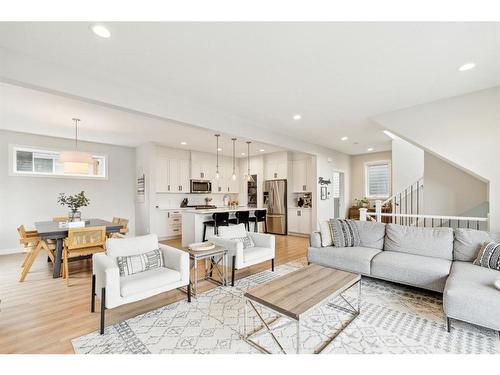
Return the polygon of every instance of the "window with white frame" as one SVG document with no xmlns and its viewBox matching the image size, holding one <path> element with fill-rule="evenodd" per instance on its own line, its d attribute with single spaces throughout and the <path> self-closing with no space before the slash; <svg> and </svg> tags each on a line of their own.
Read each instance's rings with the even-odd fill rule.
<svg viewBox="0 0 500 375">
<path fill-rule="evenodd" d="M 386 160 L 382 161 L 371 162 L 365 163 L 365 193 L 366 197 L 371 198 L 388 198 L 390 194 L 390 161 Z"/>
<path fill-rule="evenodd" d="M 52 177 L 80 177 L 104 179 L 107 177 L 106 162 L 106 157 L 102 155 L 92 155 L 93 163 L 89 164 L 88 173 L 73 174 L 65 173 L 63 164 L 59 159 L 60 155 L 59 151 L 34 148 L 26 146 L 11 146 L 12 163 L 11 168 L 12 175 L 32 175 Z"/>
</svg>

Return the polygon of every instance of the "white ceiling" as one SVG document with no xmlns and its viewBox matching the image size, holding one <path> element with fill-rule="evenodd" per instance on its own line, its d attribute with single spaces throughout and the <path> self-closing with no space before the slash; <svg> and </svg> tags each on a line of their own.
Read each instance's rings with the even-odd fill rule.
<svg viewBox="0 0 500 375">
<path fill-rule="evenodd" d="M 466 93 L 500 84 L 500 23 L 207 23 L 106 23 L 113 35 L 108 39 L 101 39 L 92 34 L 87 23 L 0 23 L 0 46 L 24 54 L 26 59 L 35 58 L 72 69 L 83 77 L 97 77 L 108 82 L 126 82 L 129 87 L 167 93 L 242 119 L 257 126 L 305 141 L 352 154 L 363 153 L 371 146 L 375 152 L 391 148 L 388 139 L 370 119 L 374 116 L 406 107 Z M 465 72 L 458 72 L 457 67 L 472 60 L 478 68 Z M 291 117 L 298 112 L 303 119 L 295 122 Z M 349 136 L 349 141 L 340 141 L 341 136 Z M 236 122 L 233 134 L 239 134 Z"/>
<path fill-rule="evenodd" d="M 79 126 L 79 139 L 94 142 L 136 147 L 147 142 L 151 142 L 180 149 L 192 150 L 215 153 L 216 147 L 216 140 L 213 132 L 187 125 L 146 116 L 48 93 L 4 83 L 0 83 L 0 128 L 10 130 L 66 138 L 74 138 L 74 123 L 71 118 L 76 117 L 81 119 Z M 280 151 L 277 147 L 252 141 L 250 154 L 254 155 Z M 232 156 L 232 148 L 231 135 L 221 134 L 219 143 L 222 155 Z M 236 143 L 236 157 L 242 157 L 241 152 L 247 152 L 246 139 L 238 139 Z M 187 142 L 186 146 L 180 143 Z"/>
</svg>

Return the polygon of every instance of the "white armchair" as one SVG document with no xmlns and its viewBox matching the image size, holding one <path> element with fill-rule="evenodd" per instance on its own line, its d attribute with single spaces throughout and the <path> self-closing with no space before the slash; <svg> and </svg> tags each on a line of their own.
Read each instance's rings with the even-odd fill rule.
<svg viewBox="0 0 500 375">
<path fill-rule="evenodd" d="M 155 233 L 143 236 L 130 238 L 109 238 L 106 242 L 106 252 L 94 254 L 93 259 L 92 293 L 91 298 L 91 312 L 95 312 L 95 302 L 96 290 L 100 290 L 101 310 L 100 333 L 104 334 L 105 318 L 105 310 L 144 299 L 167 291 L 182 287 L 187 287 L 188 297 L 188 302 L 191 301 L 189 278 L 189 255 L 184 251 L 168 246 L 159 243 Z M 120 277 L 116 256 L 127 256 L 144 253 L 158 248 L 163 252 L 164 267 L 159 268 L 123 277 Z"/>
<path fill-rule="evenodd" d="M 260 263 L 271 260 L 271 268 L 274 272 L 275 244 L 275 238 L 273 235 L 246 231 L 244 224 L 228 226 L 220 226 L 218 229 L 218 236 L 210 237 L 209 241 L 224 247 L 228 250 L 228 256 L 232 270 L 232 280 L 231 285 L 234 286 L 235 270 L 239 270 Z M 251 237 L 255 245 L 254 247 L 243 249 L 243 242 L 233 239 L 247 236 Z"/>
</svg>

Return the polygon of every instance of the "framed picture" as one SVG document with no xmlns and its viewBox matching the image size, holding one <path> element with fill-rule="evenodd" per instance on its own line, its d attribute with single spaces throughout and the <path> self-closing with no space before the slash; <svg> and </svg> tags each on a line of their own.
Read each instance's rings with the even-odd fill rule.
<svg viewBox="0 0 500 375">
<path fill-rule="evenodd" d="M 326 200 L 327 198 L 327 187 L 325 186 L 321 186 L 320 195 L 321 200 Z"/>
</svg>

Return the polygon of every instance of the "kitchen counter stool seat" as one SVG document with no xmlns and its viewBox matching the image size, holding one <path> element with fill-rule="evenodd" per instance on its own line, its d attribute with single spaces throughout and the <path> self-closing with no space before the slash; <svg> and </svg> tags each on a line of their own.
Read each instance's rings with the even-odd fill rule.
<svg viewBox="0 0 500 375">
<path fill-rule="evenodd" d="M 244 224 L 247 231 L 249 231 L 249 211 L 237 211 L 235 214 L 235 218 L 231 219 L 229 219 L 229 223 L 232 224 Z"/>
<path fill-rule="evenodd" d="M 229 213 L 227 212 L 217 212 L 212 215 L 212 220 L 207 221 L 203 222 L 203 242 L 207 241 L 206 240 L 206 232 L 207 226 L 212 227 L 214 227 L 214 234 L 217 235 L 218 233 L 218 227 L 221 226 L 228 226 L 229 224 Z"/>
<path fill-rule="evenodd" d="M 254 232 L 258 232 L 258 224 L 259 222 L 263 222 L 264 228 L 264 233 L 267 233 L 267 224 L 266 219 L 267 211 L 265 210 L 255 210 L 254 215 L 256 216 L 249 217 L 249 222 L 253 222 L 254 224 Z"/>
</svg>

